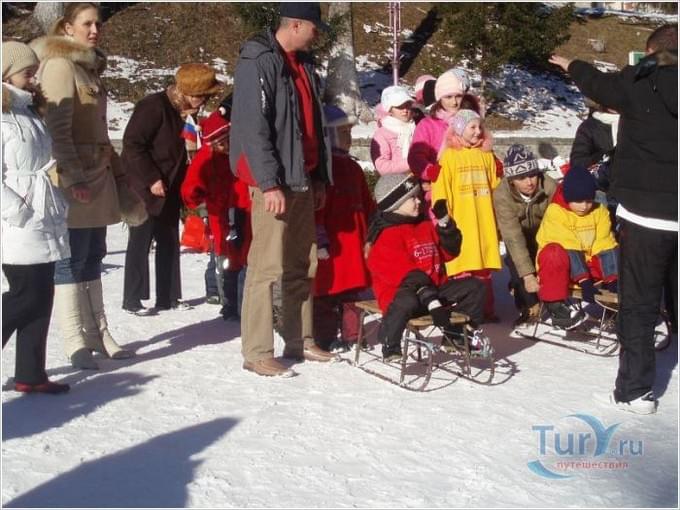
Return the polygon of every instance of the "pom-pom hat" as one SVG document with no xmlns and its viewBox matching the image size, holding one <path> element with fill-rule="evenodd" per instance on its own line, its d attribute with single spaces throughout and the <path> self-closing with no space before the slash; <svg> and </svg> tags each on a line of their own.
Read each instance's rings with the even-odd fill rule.
<svg viewBox="0 0 680 510">
<path fill-rule="evenodd" d="M 201 137 L 203 142 L 208 143 L 214 142 L 224 137 L 229 133 L 230 123 L 224 116 L 220 108 L 200 122 L 201 132 Z"/>
<path fill-rule="evenodd" d="M 416 177 L 410 173 L 396 173 L 392 174 L 386 174 L 380 177 L 375 186 L 374 193 L 378 209 L 385 212 L 391 212 L 397 209 L 408 199 L 420 193 L 420 186 Z"/>
<path fill-rule="evenodd" d="M 526 147 L 520 144 L 513 144 L 508 150 L 504 159 L 504 169 L 503 167 L 504 176 L 510 179 L 532 175 L 536 175 L 541 173 L 538 162 L 533 153 Z"/>
</svg>

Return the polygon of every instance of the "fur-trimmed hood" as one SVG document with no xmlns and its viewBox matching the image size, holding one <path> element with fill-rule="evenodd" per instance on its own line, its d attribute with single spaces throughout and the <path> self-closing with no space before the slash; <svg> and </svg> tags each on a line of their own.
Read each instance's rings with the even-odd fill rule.
<svg viewBox="0 0 680 510">
<path fill-rule="evenodd" d="M 102 51 L 97 48 L 90 48 L 65 36 L 43 36 L 32 41 L 28 44 L 35 52 L 41 62 L 53 58 L 65 58 L 85 68 L 96 71 L 100 75 L 106 67 L 106 56 Z"/>
<path fill-rule="evenodd" d="M 13 98 L 15 94 L 12 91 L 10 87 L 3 83 L 2 86 L 2 113 L 8 113 L 14 103 Z M 46 104 L 45 98 L 40 91 L 37 91 L 32 94 L 32 104 L 40 117 L 44 117 Z"/>
</svg>

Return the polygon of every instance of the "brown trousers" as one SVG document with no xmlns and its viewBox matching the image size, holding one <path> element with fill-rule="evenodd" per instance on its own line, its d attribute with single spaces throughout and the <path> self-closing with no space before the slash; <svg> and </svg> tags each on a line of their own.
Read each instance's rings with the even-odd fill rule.
<svg viewBox="0 0 680 510">
<path fill-rule="evenodd" d="M 274 351 L 272 285 L 281 279 L 282 309 L 282 336 L 288 347 L 301 350 L 304 340 L 313 340 L 313 317 L 311 285 L 317 267 L 314 207 L 314 194 L 311 188 L 303 193 L 285 190 L 286 212 L 278 217 L 264 210 L 264 194 L 257 188 L 251 186 L 250 193 L 252 203 L 251 218 L 253 235 L 248 257 L 248 269 L 246 275 L 241 324 L 243 358 L 250 362 L 273 357 Z"/>
</svg>

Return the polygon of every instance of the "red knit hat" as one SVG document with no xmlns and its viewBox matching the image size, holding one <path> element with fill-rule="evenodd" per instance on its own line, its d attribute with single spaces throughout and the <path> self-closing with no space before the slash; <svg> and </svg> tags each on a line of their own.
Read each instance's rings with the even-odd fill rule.
<svg viewBox="0 0 680 510">
<path fill-rule="evenodd" d="M 230 122 L 224 116 L 221 108 L 211 113 L 207 118 L 206 118 L 200 122 L 201 130 L 201 137 L 203 142 L 210 143 L 219 139 L 228 134 L 230 127 Z"/>
</svg>

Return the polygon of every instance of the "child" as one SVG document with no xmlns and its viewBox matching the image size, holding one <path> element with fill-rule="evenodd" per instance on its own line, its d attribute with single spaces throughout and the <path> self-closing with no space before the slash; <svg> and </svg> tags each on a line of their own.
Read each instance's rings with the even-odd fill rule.
<svg viewBox="0 0 680 510">
<path fill-rule="evenodd" d="M 492 192 L 498 185 L 500 181 L 496 171 L 496 162 L 491 147 L 491 138 L 484 129 L 481 117 L 473 110 L 461 110 L 451 118 L 440 160 L 441 170 L 439 177 L 433 184 L 433 201 L 445 200 L 451 215 L 460 227 L 465 242 L 459 256 L 446 264 L 446 273 L 453 278 L 472 275 L 482 280 L 487 288 L 487 301 L 485 305 L 484 318 L 485 322 L 498 322 L 494 309 L 491 271 L 501 269 L 501 264 L 498 235 L 492 200 Z"/>
<path fill-rule="evenodd" d="M 504 178 L 493 193 L 493 204 L 499 229 L 507 250 L 505 261 L 510 273 L 509 287 L 514 297 L 515 304 L 520 314 L 513 327 L 525 326 L 538 320 L 540 306 L 537 294 L 539 286 L 534 262 L 538 251 L 536 236 L 541 221 L 557 187 L 557 183 L 548 176 L 544 176 L 534 155 L 523 145 L 515 144 L 510 147 L 504 160 Z"/>
<path fill-rule="evenodd" d="M 448 128 L 448 120 L 458 113 L 464 101 L 477 105 L 476 99 L 468 94 L 470 83 L 467 73 L 460 69 L 452 69 L 443 73 L 436 81 L 434 91 L 436 101 L 431 107 L 430 114 L 418 123 L 415 130 L 408 156 L 409 167 L 424 184 L 423 188 L 426 192 L 426 200 L 428 200 L 430 187 L 430 183 L 436 180 L 439 173 L 438 155 L 443 143 L 445 134 Z M 479 112 L 478 107 L 474 108 Z"/>
<path fill-rule="evenodd" d="M 318 240 L 318 263 L 314 286 L 314 337 L 319 347 L 327 351 L 345 350 L 358 339 L 359 311 L 352 303 L 365 297 L 366 291 L 371 284 L 364 256 L 364 246 L 366 239 L 368 221 L 375 211 L 375 204 L 367 186 L 363 170 L 350 156 L 352 122 L 340 108 L 326 104 L 324 111 L 332 149 L 333 184 L 327 188 L 325 206 L 316 213 Z M 341 333 L 341 340 L 337 341 L 338 328 Z"/>
<path fill-rule="evenodd" d="M 485 287 L 475 278 L 447 280 L 442 263 L 458 255 L 461 244 L 461 235 L 454 221 L 448 215 L 444 201 L 435 204 L 434 213 L 437 219 L 437 229 L 420 211 L 420 187 L 416 177 L 409 173 L 383 175 L 378 181 L 375 188 L 375 195 L 379 211 L 370 225 L 368 241 L 372 244 L 368 257 L 368 265 L 373 282 L 373 288 L 383 316 L 379 336 L 383 344 L 383 357 L 387 363 L 401 358 L 401 337 L 410 318 L 428 313 L 432 316 L 434 324 L 444 332 L 445 341 L 450 337 L 458 344 L 460 331 L 450 325 L 450 309 L 470 315 L 472 328 L 477 327 L 482 322 Z M 471 348 L 487 356 L 491 351 L 488 339 L 479 328 L 471 333 Z"/>
<path fill-rule="evenodd" d="M 70 257 L 66 216 L 67 204 L 60 190 L 51 183 L 48 173 L 56 165 L 51 155 L 52 141 L 43 122 L 34 109 L 35 75 L 39 64 L 37 56 L 27 45 L 13 41 L 2 43 L 2 266 L 10 288 L 2 296 L 2 336 L 3 348 L 16 330 L 16 366 L 14 387 L 16 391 L 55 394 L 69 391 L 69 385 L 50 381 L 45 370 L 45 358 L 47 337 L 53 305 L 55 262 Z"/>
<path fill-rule="evenodd" d="M 571 329 L 582 323 L 585 317 L 582 311 L 572 313 L 566 303 L 571 282 L 577 283 L 582 287 L 584 301 L 593 302 L 596 291 L 592 279 L 601 280 L 610 290 L 618 278 L 617 245 L 612 232 L 610 219 L 606 207 L 594 202 L 596 189 L 595 179 L 584 166 L 576 166 L 571 168 L 558 188 L 552 202 L 548 207 L 537 234 L 537 240 L 539 248 L 538 258 L 539 298 L 545 302 L 555 327 Z"/>
<path fill-rule="evenodd" d="M 409 171 L 409 166 L 407 160 L 409 150 L 416 125 L 412 118 L 412 111 L 413 99 L 404 87 L 396 86 L 389 86 L 382 91 L 381 104 L 383 111 L 388 114 L 381 119 L 380 127 L 376 130 L 371 143 L 371 157 L 378 173 L 382 175 L 390 173 L 401 173 Z"/>
<path fill-rule="evenodd" d="M 416 101 L 419 107 L 422 107 L 425 112 L 429 110 L 429 108 L 435 101 L 434 89 L 436 84 L 436 77 L 426 74 L 418 77 L 415 82 L 414 87 L 414 92 Z"/>
<path fill-rule="evenodd" d="M 224 271 L 227 267 L 227 243 L 229 199 L 232 193 L 234 179 L 230 169 L 228 155 L 230 123 L 224 118 L 221 110 L 216 110 L 201 123 L 202 145 L 193 158 L 181 187 L 182 198 L 187 207 L 195 208 L 205 202 L 208 216 L 208 223 L 212 239 L 211 262 L 206 273 L 206 288 L 212 279 L 212 273 L 216 276 L 218 294 L 223 307 L 227 305 L 224 289 Z"/>
</svg>

